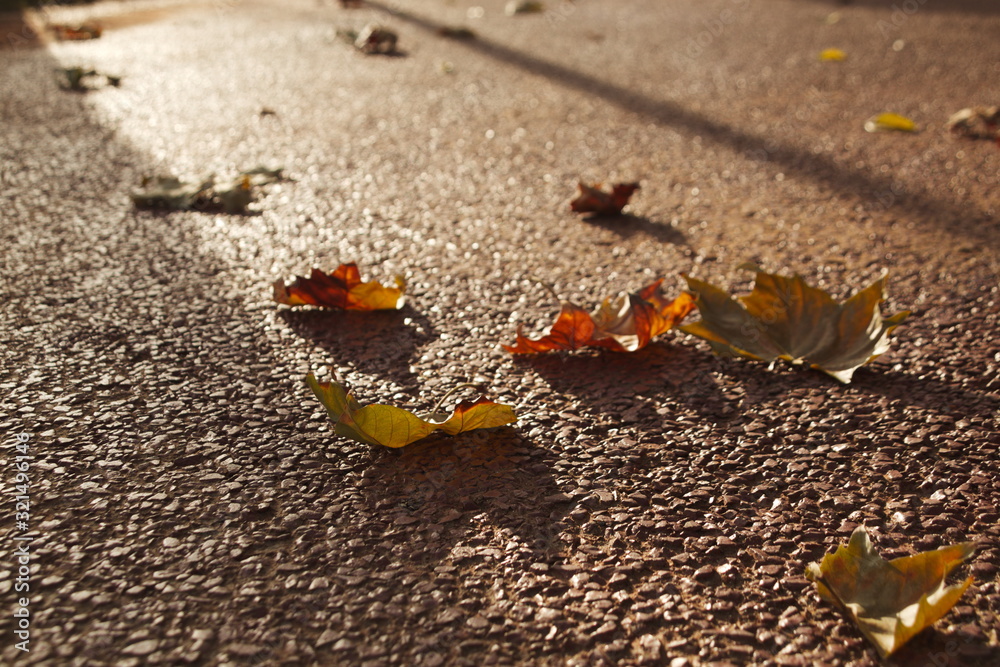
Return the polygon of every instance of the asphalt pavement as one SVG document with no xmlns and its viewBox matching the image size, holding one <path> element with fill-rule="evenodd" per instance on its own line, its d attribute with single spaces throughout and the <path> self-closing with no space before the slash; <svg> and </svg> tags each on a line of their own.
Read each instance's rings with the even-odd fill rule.
<svg viewBox="0 0 1000 667">
<path fill-rule="evenodd" d="M 952 136 L 943 124 L 959 108 L 1000 103 L 1000 12 L 992 2 L 767 0 L 547 2 L 543 12 L 508 17 L 500 0 L 400 0 L 348 9 L 330 1 L 111 2 L 51 12 L 52 20 L 102 15 L 109 28 L 95 41 L 35 43 L 4 37 L 0 52 L 0 339 L 5 537 L 0 543 L 0 661 L 14 665 L 880 665 L 854 624 L 818 596 L 803 571 L 864 524 L 887 559 L 971 539 L 980 548 L 959 574 L 975 581 L 952 612 L 898 654 L 898 665 L 1000 665 L 1000 545 L 999 146 Z M 745 294 L 753 277 L 738 266 L 749 261 L 775 272 L 797 273 L 841 300 L 889 271 L 887 313 L 912 310 L 889 351 L 843 385 L 816 371 L 715 357 L 705 343 L 673 331 L 634 355 L 592 351 L 514 359 L 498 345 L 546 328 L 560 307 L 547 288 L 585 308 L 663 277 L 668 296 L 684 289 L 683 272 Z M 455 383 L 478 382 L 490 398 L 516 405 L 518 423 L 388 451 L 337 437 L 303 378 L 309 372 L 343 377 L 362 400 L 428 410 Z M 260 165 L 284 168 L 287 179 L 264 187 L 247 215 L 136 210 L 128 195 L 147 175 L 226 176 Z M 366 280 L 406 276 L 408 305 L 394 312 L 346 313 L 284 308 L 271 302 L 272 281 L 357 261 Z M 579 181 L 641 183 L 622 218 L 583 220 L 567 206 Z M 337 35 L 376 21 L 398 33 L 400 54 L 364 56 Z M 59 88 L 53 69 L 72 65 L 123 77 L 120 84 L 76 93 Z M 865 133 L 865 120 L 886 111 L 914 119 L 918 132 Z M 441 27 L 473 29 L 474 39 L 448 38 Z M 822 62 L 818 52 L 836 46 L 847 58 Z M 29 486 L 14 484 L 23 460 Z"/>
</svg>

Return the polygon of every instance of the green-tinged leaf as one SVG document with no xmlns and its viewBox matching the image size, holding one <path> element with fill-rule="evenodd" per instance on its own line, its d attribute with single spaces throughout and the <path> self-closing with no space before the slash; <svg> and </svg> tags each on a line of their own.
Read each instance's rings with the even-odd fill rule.
<svg viewBox="0 0 1000 667">
<path fill-rule="evenodd" d="M 886 276 L 881 278 L 840 305 L 825 291 L 808 286 L 800 276 L 788 277 L 758 271 L 752 293 L 736 301 L 726 291 L 685 275 L 689 288 L 695 295 L 701 321 L 679 327 L 682 331 L 706 339 L 717 353 L 771 362 L 781 359 L 797 365 L 806 365 L 824 372 L 846 384 L 850 382 L 855 370 L 888 350 L 890 332 L 910 314 L 906 310 L 885 319 L 881 316 L 879 305 L 884 299 Z"/>
<path fill-rule="evenodd" d="M 184 181 L 173 176 L 158 176 L 144 179 L 140 188 L 130 193 L 134 205 L 140 208 L 167 208 L 172 210 L 207 209 L 221 209 L 228 213 L 244 213 L 254 197 L 254 187 L 272 183 L 281 179 L 282 168 L 275 169 L 258 167 L 242 172 L 228 182 L 218 182 L 213 175 L 196 182 Z"/>
<path fill-rule="evenodd" d="M 816 583 L 821 598 L 841 607 L 857 624 L 862 633 L 873 643 L 882 658 L 890 655 L 921 631 L 945 615 L 958 600 L 971 583 L 971 577 L 950 587 L 945 582 L 947 575 L 975 552 L 975 544 L 969 542 L 886 561 L 875 552 L 864 526 L 859 526 L 852 535 L 847 546 L 840 546 L 834 554 L 827 554 L 821 562 L 808 565 L 806 576 Z"/>
<path fill-rule="evenodd" d="M 407 410 L 392 406 L 376 404 L 361 407 L 347 387 L 337 381 L 319 382 L 311 372 L 307 377 L 307 382 L 315 395 L 326 408 L 338 435 L 369 444 L 397 448 L 402 447 L 426 437 L 437 430 L 453 435 L 471 430 L 501 426 L 516 421 L 517 417 L 511 406 L 495 403 L 482 397 L 474 401 L 461 401 L 450 414 L 432 414 L 424 419 Z"/>
<path fill-rule="evenodd" d="M 104 74 L 92 69 L 85 69 L 81 67 L 70 67 L 66 68 L 57 68 L 57 81 L 62 89 L 78 92 L 93 90 L 105 85 L 116 87 L 120 86 L 122 77 Z"/>
<path fill-rule="evenodd" d="M 283 167 L 271 168 L 259 166 L 252 169 L 241 172 L 236 179 L 240 180 L 244 177 L 248 177 L 251 185 L 258 186 L 274 183 L 283 179 Z"/>
<path fill-rule="evenodd" d="M 135 206 L 142 208 L 167 208 L 173 210 L 182 210 L 194 208 L 197 204 L 209 198 L 214 181 L 211 177 L 198 182 L 183 181 L 173 176 L 157 176 L 144 179 L 141 188 L 131 193 L 131 198 Z"/>
<path fill-rule="evenodd" d="M 227 213 L 241 213 L 245 212 L 248 205 L 253 201 L 251 177 L 244 175 L 226 185 L 215 187 L 215 194 L 218 199 Z"/>
</svg>

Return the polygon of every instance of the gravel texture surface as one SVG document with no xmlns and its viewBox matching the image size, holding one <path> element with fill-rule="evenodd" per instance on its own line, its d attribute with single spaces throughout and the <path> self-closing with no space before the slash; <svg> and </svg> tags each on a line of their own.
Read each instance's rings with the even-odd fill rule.
<svg viewBox="0 0 1000 667">
<path fill-rule="evenodd" d="M 10 488 L 17 433 L 30 435 L 30 654 L 16 650 L 11 613 L 0 615 L 0 661 L 6 664 L 114 665 L 876 665 L 879 660 L 851 623 L 817 596 L 802 572 L 863 523 L 886 558 L 971 539 L 982 545 L 967 567 L 976 582 L 950 614 L 901 653 L 897 665 L 1000 665 L 1000 432 L 998 146 L 952 138 L 941 126 L 960 107 L 998 103 L 1000 17 L 993 3 L 890 2 L 577 0 L 535 15 L 507 17 L 499 0 L 406 0 L 352 10 L 308 0 L 186 3 L 88 42 L 0 49 L 0 223 L 3 480 Z M 704 343 L 672 332 L 636 355 L 590 352 L 514 360 L 496 346 L 513 340 L 516 323 L 538 332 L 559 309 L 539 280 L 583 306 L 666 275 L 667 293 L 681 291 L 681 271 L 745 292 L 747 260 L 802 276 L 842 298 L 890 270 L 888 312 L 912 308 L 890 351 L 843 386 L 816 372 L 715 358 Z M 478 381 L 522 414 L 515 426 L 429 440 L 398 452 L 338 439 L 302 380 L 306 372 L 333 369 L 355 386 L 361 400 L 428 408 L 455 382 Z M 268 187 L 249 215 L 136 211 L 127 196 L 146 174 L 230 174 L 261 164 L 284 166 L 291 179 Z M 357 260 L 366 279 L 407 276 L 409 304 L 398 313 L 352 314 L 286 310 L 270 302 L 270 281 Z M 587 222 L 567 212 L 578 179 L 643 183 L 624 219 Z M 375 19 L 399 32 L 402 57 L 363 56 L 335 35 Z M 77 94 L 58 89 L 51 70 L 78 64 L 125 76 L 121 86 Z M 923 130 L 915 134 L 866 134 L 863 121 L 884 110 L 908 114 Z M 5 611 L 15 607 L 16 541 L 0 541 L 0 591 Z M 468 25 L 479 39 L 453 41 L 435 33 L 441 25 Z M 846 50 L 844 63 L 818 61 L 827 46 Z M 16 536 L 11 494 L 3 530 Z"/>
</svg>

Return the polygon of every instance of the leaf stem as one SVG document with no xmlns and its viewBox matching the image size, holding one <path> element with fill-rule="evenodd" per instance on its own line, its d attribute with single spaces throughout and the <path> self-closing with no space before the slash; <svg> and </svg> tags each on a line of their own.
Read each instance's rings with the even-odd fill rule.
<svg viewBox="0 0 1000 667">
<path fill-rule="evenodd" d="M 528 278 L 538 284 L 551 294 L 557 301 L 562 302 L 561 298 L 551 285 L 546 282 L 535 276 L 528 276 Z"/>
<path fill-rule="evenodd" d="M 433 409 L 431 414 L 436 414 L 444 402 L 458 390 L 468 387 L 480 387 L 479 383 L 467 382 L 469 383 L 461 383 L 455 386 L 446 393 L 438 402 Z"/>
</svg>

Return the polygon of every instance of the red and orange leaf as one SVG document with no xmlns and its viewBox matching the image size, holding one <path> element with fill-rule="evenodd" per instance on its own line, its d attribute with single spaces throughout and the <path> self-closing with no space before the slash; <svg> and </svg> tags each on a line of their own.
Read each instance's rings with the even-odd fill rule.
<svg viewBox="0 0 1000 667">
<path fill-rule="evenodd" d="M 633 193 L 640 188 L 639 183 L 619 183 L 614 185 L 610 193 L 600 190 L 601 184 L 590 186 L 580 182 L 578 186 L 580 190 L 580 195 L 570 202 L 571 210 L 578 213 L 594 213 L 600 215 L 620 215 Z"/>
<path fill-rule="evenodd" d="M 297 277 L 293 283 L 286 286 L 280 279 L 273 284 L 273 297 L 276 302 L 292 306 L 303 305 L 312 305 L 320 307 L 362 311 L 399 309 L 403 306 L 404 300 L 405 281 L 398 275 L 395 280 L 397 287 L 385 287 L 375 280 L 367 283 L 361 281 L 359 271 L 355 263 L 341 264 L 334 272 L 327 274 L 317 268 L 313 269 L 310 278 Z"/>
<path fill-rule="evenodd" d="M 629 295 L 627 300 L 620 298 L 614 302 L 605 301 L 594 315 L 595 325 L 601 334 L 592 344 L 619 351 L 635 351 L 643 348 L 656 336 L 669 330 L 681 322 L 695 307 L 694 300 L 689 294 L 683 293 L 673 301 L 667 301 L 661 290 L 662 278 L 634 294 Z"/>
<path fill-rule="evenodd" d="M 574 350 L 589 345 L 595 331 L 595 324 L 589 313 L 585 310 L 565 301 L 556 321 L 542 338 L 533 340 L 523 336 L 519 324 L 515 345 L 511 346 L 505 345 L 501 346 L 507 351 L 514 354 L 529 354 L 545 352 L 555 350 Z"/>
<path fill-rule="evenodd" d="M 51 24 L 49 27 L 53 32 L 58 40 L 63 41 L 76 41 L 96 39 L 101 37 L 103 30 L 101 26 L 95 23 L 87 23 L 77 26 L 61 24 Z"/>
<path fill-rule="evenodd" d="M 514 354 L 529 354 L 560 350 L 574 350 L 584 347 L 600 347 L 620 352 L 634 352 L 647 346 L 652 338 L 676 326 L 694 309 L 694 299 L 685 292 L 674 301 L 666 301 L 660 289 L 662 278 L 634 294 L 624 295 L 612 301 L 608 299 L 592 314 L 568 302 L 563 303 L 559 317 L 546 334 L 537 340 L 523 337 L 519 326 L 515 345 L 502 345 L 505 350 Z"/>
</svg>

